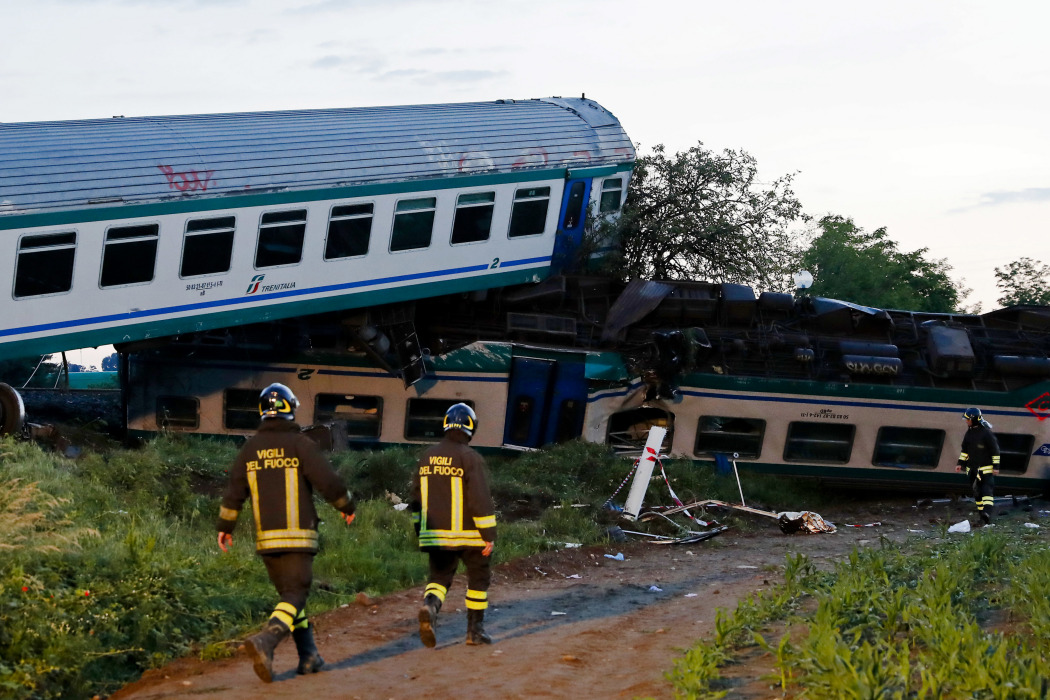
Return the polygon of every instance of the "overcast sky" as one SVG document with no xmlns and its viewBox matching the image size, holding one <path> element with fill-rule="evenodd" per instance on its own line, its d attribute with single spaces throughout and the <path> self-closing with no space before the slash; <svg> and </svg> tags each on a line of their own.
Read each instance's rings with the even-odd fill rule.
<svg viewBox="0 0 1050 700">
<path fill-rule="evenodd" d="M 585 94 L 613 112 L 644 154 L 661 142 L 671 153 L 701 142 L 710 149 L 744 149 L 756 157 L 764 180 L 796 172 L 795 190 L 808 215 L 846 215 L 868 231 L 884 226 L 903 250 L 929 248 L 929 257 L 948 259 L 955 278 L 974 290 L 966 302 L 997 308 L 994 269 L 1025 256 L 1050 264 L 1050 40 L 1050 2 L 888 1 L 861 4 L 834 0 L 631 0 L 19 0 L 0 0 L 0 122 L 101 117 L 433 103 Z"/>
</svg>

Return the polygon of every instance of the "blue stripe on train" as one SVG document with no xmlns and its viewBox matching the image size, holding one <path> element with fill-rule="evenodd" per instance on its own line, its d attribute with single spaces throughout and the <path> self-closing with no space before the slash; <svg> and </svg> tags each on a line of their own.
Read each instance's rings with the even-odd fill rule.
<svg viewBox="0 0 1050 700">
<path fill-rule="evenodd" d="M 187 304 L 148 310 L 143 310 L 43 324 L 5 329 L 0 329 L 0 337 L 19 334 L 25 334 L 88 325 L 170 314 L 196 310 L 246 304 L 256 305 L 261 302 L 284 298 L 332 292 L 392 283 L 483 271 L 489 269 L 489 264 L 483 264 L 403 275 L 364 280 L 304 289 L 296 289 L 255 296 Z M 501 268 L 547 262 L 551 261 L 551 256 L 541 256 L 499 263 Z"/>
</svg>

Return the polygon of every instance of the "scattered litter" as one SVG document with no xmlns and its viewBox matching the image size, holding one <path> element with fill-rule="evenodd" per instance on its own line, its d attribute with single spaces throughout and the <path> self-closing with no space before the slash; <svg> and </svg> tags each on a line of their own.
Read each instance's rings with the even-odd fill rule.
<svg viewBox="0 0 1050 700">
<path fill-rule="evenodd" d="M 651 585 L 648 590 L 650 591 L 648 592 L 662 592 L 663 589 L 662 589 L 655 585 Z"/>
<path fill-rule="evenodd" d="M 835 526 L 825 521 L 819 514 L 810 511 L 782 512 L 776 515 L 781 531 L 787 534 L 802 531 L 810 533 L 832 533 L 836 532 Z"/>
<path fill-rule="evenodd" d="M 759 567 L 752 565 L 737 565 L 737 567 L 735 568 L 742 569 L 756 569 Z"/>
<path fill-rule="evenodd" d="M 398 511 L 402 511 L 408 508 L 408 504 L 406 503 L 398 503 L 393 506 L 394 510 Z"/>
<path fill-rule="evenodd" d="M 622 553 L 617 553 L 616 555 L 606 554 L 605 553 L 605 558 L 608 558 L 619 561 L 623 561 L 624 557 Z"/>
<path fill-rule="evenodd" d="M 1035 529 L 1039 529 L 1040 527 L 1039 525 L 1034 523 L 1027 522 L 1023 524 L 1026 527 Z"/>
<path fill-rule="evenodd" d="M 575 543 L 568 542 L 564 543 L 564 548 L 578 548 L 582 546 L 582 543 Z"/>
<path fill-rule="evenodd" d="M 550 616 L 562 616 L 567 614 L 566 612 L 556 611 L 552 611 Z"/>
<path fill-rule="evenodd" d="M 687 593 L 689 594 L 685 594 L 684 597 L 696 597 L 699 595 L 696 593 Z"/>
<path fill-rule="evenodd" d="M 878 527 L 882 525 L 881 521 L 865 524 L 845 524 L 841 526 L 846 527 L 852 527 L 856 528 L 867 527 Z"/>
<path fill-rule="evenodd" d="M 542 575 L 546 577 L 547 573 L 538 567 L 534 567 L 534 569 Z"/>
<path fill-rule="evenodd" d="M 565 576 L 566 579 L 580 579 L 583 577 L 579 574 L 575 574 L 571 575 Z"/>
<path fill-rule="evenodd" d="M 964 520 L 949 527 L 948 532 L 953 533 L 967 533 L 971 531 L 971 526 L 968 520 Z"/>
<path fill-rule="evenodd" d="M 915 534 L 924 534 L 924 530 L 912 529 L 908 529 L 907 532 Z"/>
</svg>

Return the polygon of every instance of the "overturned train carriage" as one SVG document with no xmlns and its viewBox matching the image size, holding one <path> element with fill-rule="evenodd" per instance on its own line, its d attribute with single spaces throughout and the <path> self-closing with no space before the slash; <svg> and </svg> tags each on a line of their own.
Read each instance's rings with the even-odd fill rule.
<svg viewBox="0 0 1050 700">
<path fill-rule="evenodd" d="M 490 449 L 527 449 L 576 438 L 603 443 L 625 455 L 637 454 L 654 424 L 668 429 L 663 452 L 695 460 L 717 462 L 735 459 L 741 469 L 915 488 L 966 488 L 965 478 L 953 471 L 965 428 L 962 411 L 979 405 L 997 433 L 1002 451 L 1001 488 L 1010 491 L 1044 491 L 1050 477 L 1050 308 L 1014 307 L 980 315 L 935 314 L 875 309 L 828 299 L 755 292 L 744 285 L 638 281 L 625 285 L 604 278 L 556 275 L 541 283 L 427 299 L 184 336 L 165 346 L 130 354 L 127 379 L 129 429 L 141 436 L 164 430 L 246 436 L 257 426 L 256 401 L 260 388 L 276 380 L 291 386 L 303 403 L 299 416 L 336 448 L 429 442 L 440 437 L 442 413 L 453 402 L 472 404 L 481 419 L 473 444 Z"/>
</svg>

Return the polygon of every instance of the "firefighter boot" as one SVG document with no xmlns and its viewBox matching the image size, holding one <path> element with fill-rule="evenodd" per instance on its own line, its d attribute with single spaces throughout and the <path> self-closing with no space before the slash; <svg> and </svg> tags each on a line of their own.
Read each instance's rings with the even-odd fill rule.
<svg viewBox="0 0 1050 700">
<path fill-rule="evenodd" d="M 432 594 L 427 594 L 424 599 L 424 604 L 419 610 L 418 616 L 419 624 L 419 633 L 421 641 L 427 648 L 433 648 L 436 644 L 436 637 L 435 633 L 436 619 L 441 607 L 441 600 L 436 596 Z"/>
<path fill-rule="evenodd" d="M 273 673 L 272 669 L 273 653 L 278 644 L 286 638 L 290 631 L 287 625 L 275 618 L 270 618 L 262 630 L 258 633 L 246 639 L 244 645 L 247 652 L 253 663 L 254 670 L 261 680 L 266 683 L 272 682 Z"/>
<path fill-rule="evenodd" d="M 466 645 L 473 645 L 492 644 L 492 639 L 485 631 L 483 626 L 484 610 L 467 610 L 467 630 Z"/>
<path fill-rule="evenodd" d="M 318 672 L 325 664 L 316 647 L 313 633 L 314 627 L 311 621 L 307 627 L 294 629 L 292 634 L 299 656 L 299 662 L 296 673 L 302 675 Z"/>
</svg>

